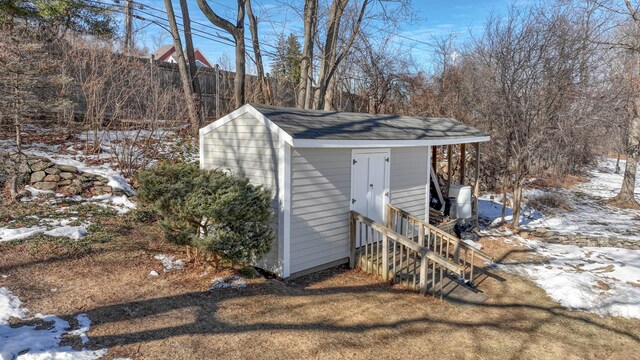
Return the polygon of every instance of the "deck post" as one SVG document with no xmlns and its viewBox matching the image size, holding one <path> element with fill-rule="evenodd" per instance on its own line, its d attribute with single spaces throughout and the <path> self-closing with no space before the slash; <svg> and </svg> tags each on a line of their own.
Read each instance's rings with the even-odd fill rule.
<svg viewBox="0 0 640 360">
<path fill-rule="evenodd" d="M 418 242 L 420 246 L 425 246 L 425 240 L 424 227 L 422 224 L 418 224 L 419 229 L 418 238 Z"/>
<path fill-rule="evenodd" d="M 480 143 L 474 143 L 475 151 L 475 165 L 474 174 L 475 180 L 473 192 L 474 197 L 474 201 L 473 208 L 474 212 L 473 216 L 474 222 L 474 226 L 477 230 L 479 221 L 478 216 L 478 209 L 479 203 L 478 196 L 479 198 L 480 176 Z"/>
<path fill-rule="evenodd" d="M 428 263 L 428 259 L 426 256 L 426 254 L 422 254 L 420 262 L 420 287 L 419 291 L 421 295 L 426 295 L 427 291 L 427 283 Z"/>
<path fill-rule="evenodd" d="M 382 273 L 383 281 L 388 281 L 389 267 L 388 260 L 389 262 L 389 251 L 387 230 L 385 230 L 382 234 Z"/>
<path fill-rule="evenodd" d="M 449 192 L 450 186 L 452 183 L 452 147 L 451 145 L 447 145 L 447 183 L 448 181 L 447 188 L 447 196 L 449 196 Z"/>
<path fill-rule="evenodd" d="M 437 172 L 437 145 L 433 145 L 432 148 L 432 156 L 431 161 L 433 169 Z"/>
<path fill-rule="evenodd" d="M 464 186 L 465 179 L 465 175 L 466 155 L 466 143 L 465 145 L 464 143 L 460 145 L 461 156 L 460 154 L 460 184 Z"/>
<path fill-rule="evenodd" d="M 386 215 L 385 224 L 387 228 L 392 229 L 393 224 L 392 221 L 392 208 L 387 203 L 386 210 Z"/>
<path fill-rule="evenodd" d="M 355 262 L 356 244 L 356 223 L 353 212 L 350 212 L 350 259 L 349 257 L 350 264 L 350 268 L 355 268 L 356 260 Z"/>
</svg>

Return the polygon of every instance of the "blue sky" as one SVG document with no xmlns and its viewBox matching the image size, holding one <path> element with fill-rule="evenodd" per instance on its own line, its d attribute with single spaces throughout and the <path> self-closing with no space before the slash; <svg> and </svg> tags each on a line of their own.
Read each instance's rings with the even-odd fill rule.
<svg viewBox="0 0 640 360">
<path fill-rule="evenodd" d="M 414 0 L 412 5 L 416 20 L 400 26 L 400 37 L 394 39 L 395 44 L 404 46 L 419 64 L 430 64 L 432 52 L 430 46 L 426 44 L 432 41 L 433 36 L 445 36 L 450 33 L 456 34 L 457 39 L 460 43 L 469 38 L 469 34 L 480 31 L 485 20 L 492 12 L 500 14 L 506 12 L 511 2 L 507 0 Z M 277 0 L 253 0 L 254 11 L 261 20 L 260 28 L 262 48 L 267 54 L 272 51 L 279 33 L 287 33 L 302 34 L 302 24 L 298 12 L 287 3 L 299 3 L 298 7 L 302 8 L 303 1 Z M 194 44 L 214 63 L 218 63 L 225 58 L 233 63 L 233 47 L 224 40 L 217 38 L 208 21 L 199 9 L 195 0 L 189 0 L 189 8 L 194 30 Z M 158 43 L 167 44 L 171 43 L 167 31 L 155 24 L 150 24 L 146 21 L 137 21 L 136 27 L 141 29 L 136 33 L 138 44 L 145 46 L 153 52 Z M 164 2 L 159 0 L 134 0 L 145 5 L 142 9 L 136 9 L 136 13 L 146 19 L 162 22 L 158 17 L 162 17 L 163 13 L 154 9 L 164 10 Z M 235 0 L 209 0 L 210 6 L 227 18 L 234 18 Z M 173 0 L 174 10 L 178 16 L 181 14 L 178 0 Z M 231 37 L 220 30 L 218 34 L 224 37 Z"/>
</svg>

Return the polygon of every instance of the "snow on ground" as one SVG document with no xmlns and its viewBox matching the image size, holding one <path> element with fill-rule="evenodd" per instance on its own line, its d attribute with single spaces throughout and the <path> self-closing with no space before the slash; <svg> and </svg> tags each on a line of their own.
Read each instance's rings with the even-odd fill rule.
<svg viewBox="0 0 640 360">
<path fill-rule="evenodd" d="M 525 205 L 521 220 L 521 228 L 528 230 L 543 227 L 556 232 L 579 233 L 586 235 L 605 235 L 627 239 L 640 240 L 640 211 L 619 208 L 606 205 L 604 201 L 616 195 L 621 187 L 625 163 L 621 161 L 621 174 L 615 174 L 615 159 L 604 159 L 597 168 L 589 172 L 587 182 L 579 184 L 575 189 L 528 189 L 524 191 L 524 197 L 530 200 L 538 197 L 549 196 L 560 198 L 569 206 L 570 210 L 533 209 Z M 494 226 L 500 223 L 502 205 L 500 200 L 502 196 L 484 195 L 479 200 L 480 217 L 486 222 Z M 506 216 L 507 223 L 512 220 L 512 210 L 507 207 Z M 640 195 L 640 180 L 636 185 L 636 193 Z M 640 179 L 640 169 L 637 177 Z"/>
<path fill-rule="evenodd" d="M 590 171 L 588 175 L 589 181 L 578 186 L 578 188 L 584 192 L 600 198 L 607 199 L 613 197 L 618 194 L 622 183 L 626 162 L 624 159 L 620 161 L 620 174 L 615 174 L 615 166 L 616 160 L 608 158 L 601 162 L 600 162 L 597 168 Z M 640 181 L 637 180 L 635 190 L 636 199 L 640 202 Z M 640 168 L 639 168 L 636 175 L 636 179 L 640 179 Z"/>
<path fill-rule="evenodd" d="M 480 196 L 478 200 L 479 217 L 491 226 L 497 226 L 501 221 L 502 207 L 501 196 L 498 196 L 491 194 Z M 525 206 L 520 217 L 521 221 L 521 225 L 525 225 L 542 218 L 543 214 L 535 209 Z M 512 221 L 513 217 L 513 210 L 508 206 L 505 210 L 505 221 L 508 223 Z"/>
<path fill-rule="evenodd" d="M 579 247 L 571 245 L 556 245 L 514 236 L 510 238 L 548 258 L 548 262 L 523 262 L 498 264 L 497 267 L 507 271 L 524 275 L 530 278 L 539 286 L 546 291 L 549 296 L 563 306 L 572 309 L 593 312 L 601 315 L 620 316 L 630 318 L 640 318 L 640 251 L 616 248 L 594 247 Z"/>
<path fill-rule="evenodd" d="M 120 214 L 125 214 L 131 210 L 136 208 L 136 204 L 131 201 L 126 195 L 122 195 L 102 194 L 104 195 L 99 195 L 88 198 L 84 198 L 78 195 L 73 196 L 69 198 L 70 200 L 82 203 L 92 203 L 102 207 L 109 208 L 115 210 Z"/>
<path fill-rule="evenodd" d="M 502 204 L 497 198 L 487 194 L 479 200 L 479 216 L 490 227 L 481 231 L 481 235 L 501 238 L 503 242 L 523 245 L 548 259 L 547 261 L 505 263 L 497 264 L 498 268 L 529 277 L 553 299 L 565 307 L 607 315 L 640 318 L 640 251 L 627 249 L 550 244 L 535 240 L 527 240 L 505 229 L 491 228 L 500 222 Z M 533 229 L 541 226 L 557 232 L 581 233 L 587 235 L 606 235 L 640 240 L 640 212 L 622 209 L 606 205 L 603 201 L 616 195 L 620 188 L 623 174 L 615 174 L 615 160 L 606 159 L 594 170 L 589 173 L 588 181 L 572 189 L 531 189 L 525 191 L 524 196 L 529 199 L 548 195 L 562 197 L 571 210 L 555 209 L 546 209 L 539 211 L 526 206 L 521 219 L 522 229 Z M 507 207 L 506 212 L 508 222 L 512 219 L 512 210 Z M 640 183 L 635 191 L 640 193 Z M 620 165 L 624 170 L 624 161 Z"/>
<path fill-rule="evenodd" d="M 219 277 L 214 279 L 211 286 L 208 290 L 210 291 L 220 289 L 228 289 L 226 288 L 239 289 L 244 288 L 248 285 L 243 277 L 235 275 L 227 277 Z"/>
<path fill-rule="evenodd" d="M 132 147 L 136 147 L 135 143 L 143 143 L 147 141 L 152 140 L 154 144 L 154 149 L 160 155 L 164 155 L 173 154 L 177 151 L 186 149 L 177 149 L 175 141 L 176 135 L 175 131 L 164 129 L 157 129 L 155 130 L 133 130 L 88 131 L 77 134 L 76 137 L 82 141 L 99 143 L 101 151 L 106 154 L 115 154 L 113 153 L 123 154 L 131 151 Z M 194 155 L 185 153 L 184 155 Z"/>
<path fill-rule="evenodd" d="M 155 259 L 160 261 L 162 263 L 164 272 L 168 272 L 172 270 L 181 270 L 184 268 L 185 262 L 184 260 L 174 260 L 174 257 L 172 256 L 167 255 L 163 254 L 159 254 L 153 257 L 155 258 Z"/>
<path fill-rule="evenodd" d="M 78 218 L 71 217 L 63 220 L 47 219 L 41 219 L 37 226 L 16 228 L 0 228 L 0 242 L 26 239 L 41 233 L 47 235 L 55 237 L 66 237 L 75 240 L 82 238 L 87 232 L 87 228 L 91 223 L 86 222 L 76 226 L 69 225 Z"/>
<path fill-rule="evenodd" d="M 29 154 L 44 157 L 56 163 L 56 164 L 74 166 L 80 171 L 103 176 L 109 180 L 108 186 L 110 186 L 114 189 L 119 189 L 126 193 L 135 194 L 130 184 L 128 179 L 123 176 L 121 172 L 115 169 L 115 165 L 110 162 L 105 162 L 99 165 L 88 165 L 87 160 L 100 160 L 111 159 L 112 155 L 108 153 L 103 153 L 89 156 L 84 154 L 79 150 L 73 151 L 77 154 L 71 154 L 61 151 L 62 145 L 51 145 L 39 143 L 33 143 L 23 147 L 23 152 Z"/>
<path fill-rule="evenodd" d="M 75 317 L 79 327 L 75 329 L 66 321 L 56 316 L 36 314 L 32 317 L 26 317 L 28 310 L 22 306 L 22 302 L 5 287 L 0 287 L 0 360 L 18 359 L 23 360 L 35 359 L 42 360 L 46 359 L 81 360 L 98 359 L 106 354 L 107 349 L 95 350 L 90 350 L 83 348 L 79 350 L 74 349 L 70 346 L 61 346 L 60 344 L 63 336 L 79 336 L 83 345 L 88 341 L 87 332 L 90 326 L 90 320 L 84 313 Z M 12 317 L 34 324 L 12 327 L 9 321 Z"/>
</svg>

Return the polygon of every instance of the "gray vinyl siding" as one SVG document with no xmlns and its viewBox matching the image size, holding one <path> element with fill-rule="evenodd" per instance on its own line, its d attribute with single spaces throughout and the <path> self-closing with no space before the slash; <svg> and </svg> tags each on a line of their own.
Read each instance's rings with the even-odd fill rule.
<svg viewBox="0 0 640 360">
<path fill-rule="evenodd" d="M 390 175 L 390 200 L 392 204 L 420 218 L 424 218 L 425 212 L 426 189 L 427 179 L 428 153 L 428 147 L 409 147 L 405 148 L 391 148 Z"/>
<path fill-rule="evenodd" d="M 282 232 L 278 231 L 279 223 L 278 184 L 278 135 L 269 130 L 265 125 L 257 120 L 248 112 L 231 121 L 205 134 L 201 145 L 203 149 L 203 162 L 201 166 L 205 169 L 223 168 L 249 178 L 253 184 L 262 185 L 273 192 L 272 207 L 274 214 L 272 225 L 276 235 L 271 251 L 256 265 L 270 271 L 281 274 L 282 247 L 278 245 L 283 243 Z"/>
<path fill-rule="evenodd" d="M 292 149 L 291 163 L 291 225 L 290 252 L 291 263 L 290 272 L 294 273 L 317 266 L 329 263 L 349 256 L 349 223 L 351 167 L 351 149 Z"/>
</svg>

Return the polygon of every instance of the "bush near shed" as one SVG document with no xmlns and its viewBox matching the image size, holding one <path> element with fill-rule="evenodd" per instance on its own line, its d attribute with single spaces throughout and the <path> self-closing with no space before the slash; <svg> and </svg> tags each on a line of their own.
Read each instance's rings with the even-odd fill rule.
<svg viewBox="0 0 640 360">
<path fill-rule="evenodd" d="M 155 167 L 143 170 L 138 174 L 139 194 L 141 201 L 158 214 L 160 223 L 167 241 L 192 248 L 203 251 L 207 255 L 214 254 L 213 259 L 217 266 L 220 258 L 240 263 L 250 263 L 266 254 L 270 249 L 274 235 L 270 223 L 272 212 L 270 208 L 271 193 L 260 186 L 251 185 L 249 179 L 219 169 L 211 170 L 202 170 L 194 163 L 168 163 L 164 162 Z"/>
</svg>

